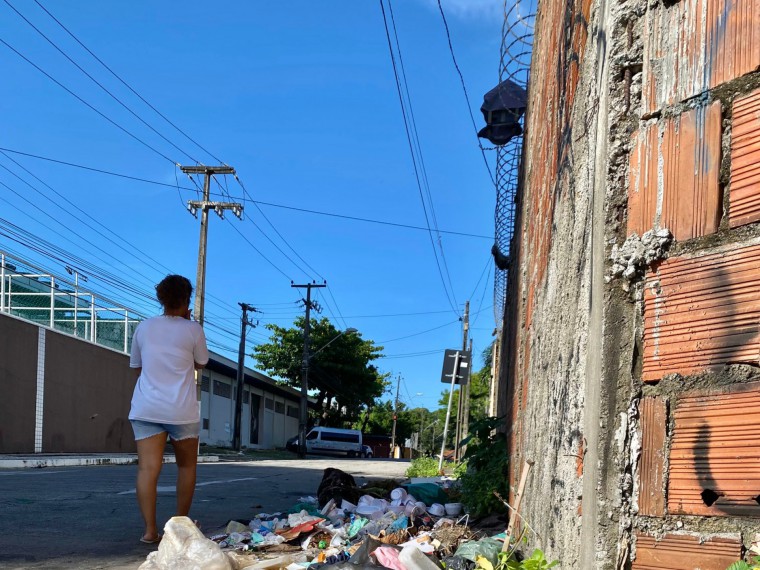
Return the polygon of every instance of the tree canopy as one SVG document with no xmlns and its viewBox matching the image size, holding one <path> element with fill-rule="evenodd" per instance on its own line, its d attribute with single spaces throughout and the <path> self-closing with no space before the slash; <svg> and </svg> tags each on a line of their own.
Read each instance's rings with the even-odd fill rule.
<svg viewBox="0 0 760 570">
<path fill-rule="evenodd" d="M 376 401 L 387 389 L 387 374 L 381 374 L 371 362 L 382 356 L 382 347 L 369 340 L 362 339 L 359 333 L 342 334 L 326 317 L 319 320 L 311 319 L 309 372 L 308 381 L 310 391 L 316 392 L 321 425 L 342 426 L 357 420 L 362 410 L 372 407 Z M 272 324 L 265 325 L 271 333 L 269 342 L 255 347 L 252 356 L 267 373 L 279 379 L 285 384 L 300 389 L 303 357 L 303 328 L 305 317 L 298 317 L 292 327 L 287 328 Z"/>
</svg>

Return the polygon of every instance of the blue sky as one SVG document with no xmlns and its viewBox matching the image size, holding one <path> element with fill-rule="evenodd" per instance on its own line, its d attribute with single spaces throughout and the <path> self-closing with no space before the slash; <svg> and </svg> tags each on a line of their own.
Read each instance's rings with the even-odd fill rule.
<svg viewBox="0 0 760 570">
<path fill-rule="evenodd" d="M 182 3 L 181 8 L 145 1 L 56 3 L 40 0 L 69 30 L 162 113 L 214 155 L 234 167 L 255 201 L 417 226 L 426 224 L 397 94 L 379 1 L 363 1 Z M 401 399 L 410 406 L 435 407 L 443 389 L 440 378 L 443 349 L 461 346 L 459 315 L 466 300 L 471 301 L 473 348 L 478 355 L 493 338 L 493 277 L 489 239 L 440 234 L 454 299 L 447 299 L 427 231 L 359 222 L 263 205 L 245 204 L 245 220 L 210 218 L 207 278 L 207 333 L 215 351 L 236 358 L 240 300 L 261 308 L 260 325 L 248 335 L 251 343 L 266 341 L 265 322 L 287 325 L 301 311 L 290 283 L 327 279 L 329 291 L 315 296 L 337 328 L 354 327 L 386 348 L 380 369 L 403 377 Z M 93 111 L 1 44 L 0 51 L 4 80 L 0 85 L 1 147 L 185 187 L 193 185 L 171 162 L 215 164 L 215 159 L 165 122 L 93 59 L 32 0 L 8 0 L 90 74 L 178 148 L 160 138 L 81 73 L 4 3 L 0 3 L 0 37 L 84 100 L 157 151 L 148 148 Z M 146 293 L 169 270 L 195 278 L 199 223 L 182 206 L 196 192 L 121 179 L 13 154 L 8 155 L 67 199 L 67 203 L 0 153 L 0 164 L 41 190 L 39 194 L 3 168 L 0 173 L 3 218 L 119 276 Z M 480 153 L 435 0 L 396 0 L 393 9 L 435 216 L 439 229 L 492 237 L 495 191 Z M 502 5 L 499 0 L 443 0 L 455 52 L 466 83 L 479 129 L 482 95 L 497 84 Z M 89 287 L 145 314 L 155 314 L 157 305 L 91 275 Z M 0 249 L 16 252 L 60 274 L 65 267 L 1 236 Z M 225 191 L 242 201 L 242 189 L 229 177 Z M 267 222 L 267 218 L 287 242 L 287 246 Z M 495 154 L 485 151 L 491 165 Z"/>
</svg>

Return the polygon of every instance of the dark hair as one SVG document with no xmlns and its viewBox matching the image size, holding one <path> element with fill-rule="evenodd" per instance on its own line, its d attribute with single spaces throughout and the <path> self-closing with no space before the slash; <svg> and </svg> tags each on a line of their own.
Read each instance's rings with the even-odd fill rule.
<svg viewBox="0 0 760 570">
<path fill-rule="evenodd" d="M 179 275 L 168 275 L 155 287 L 158 300 L 163 307 L 174 310 L 187 307 L 193 291 L 193 287 L 187 278 Z"/>
</svg>

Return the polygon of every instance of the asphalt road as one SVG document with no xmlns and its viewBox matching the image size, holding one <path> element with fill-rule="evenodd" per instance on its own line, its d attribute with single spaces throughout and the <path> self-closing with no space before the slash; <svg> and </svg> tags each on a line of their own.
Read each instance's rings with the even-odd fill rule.
<svg viewBox="0 0 760 570">
<path fill-rule="evenodd" d="M 8 470 L 0 470 L 0 568 L 15 569 L 39 568 L 124 570 L 137 568 L 155 546 L 139 543 L 142 527 L 134 490 L 135 465 L 125 466 L 101 466 Z M 199 464 L 196 492 L 191 516 L 199 520 L 207 536 L 224 527 L 230 519 L 249 519 L 259 512 L 286 511 L 303 496 L 315 495 L 325 467 L 336 467 L 354 476 L 358 484 L 374 479 L 401 478 L 409 463 L 404 461 L 382 459 L 356 460 L 337 458 L 290 460 Z M 158 516 L 160 525 L 174 514 L 176 465 L 165 465 L 159 481 Z"/>
</svg>

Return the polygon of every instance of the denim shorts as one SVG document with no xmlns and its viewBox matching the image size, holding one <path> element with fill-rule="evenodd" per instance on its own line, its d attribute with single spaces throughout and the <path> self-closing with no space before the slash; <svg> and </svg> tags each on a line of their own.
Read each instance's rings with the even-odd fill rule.
<svg viewBox="0 0 760 570">
<path fill-rule="evenodd" d="M 187 424 L 166 424 L 132 419 L 131 422 L 135 436 L 135 441 L 140 440 L 157 435 L 161 433 L 167 433 L 171 440 L 181 440 L 199 437 L 200 429 L 200 421 Z"/>
</svg>

